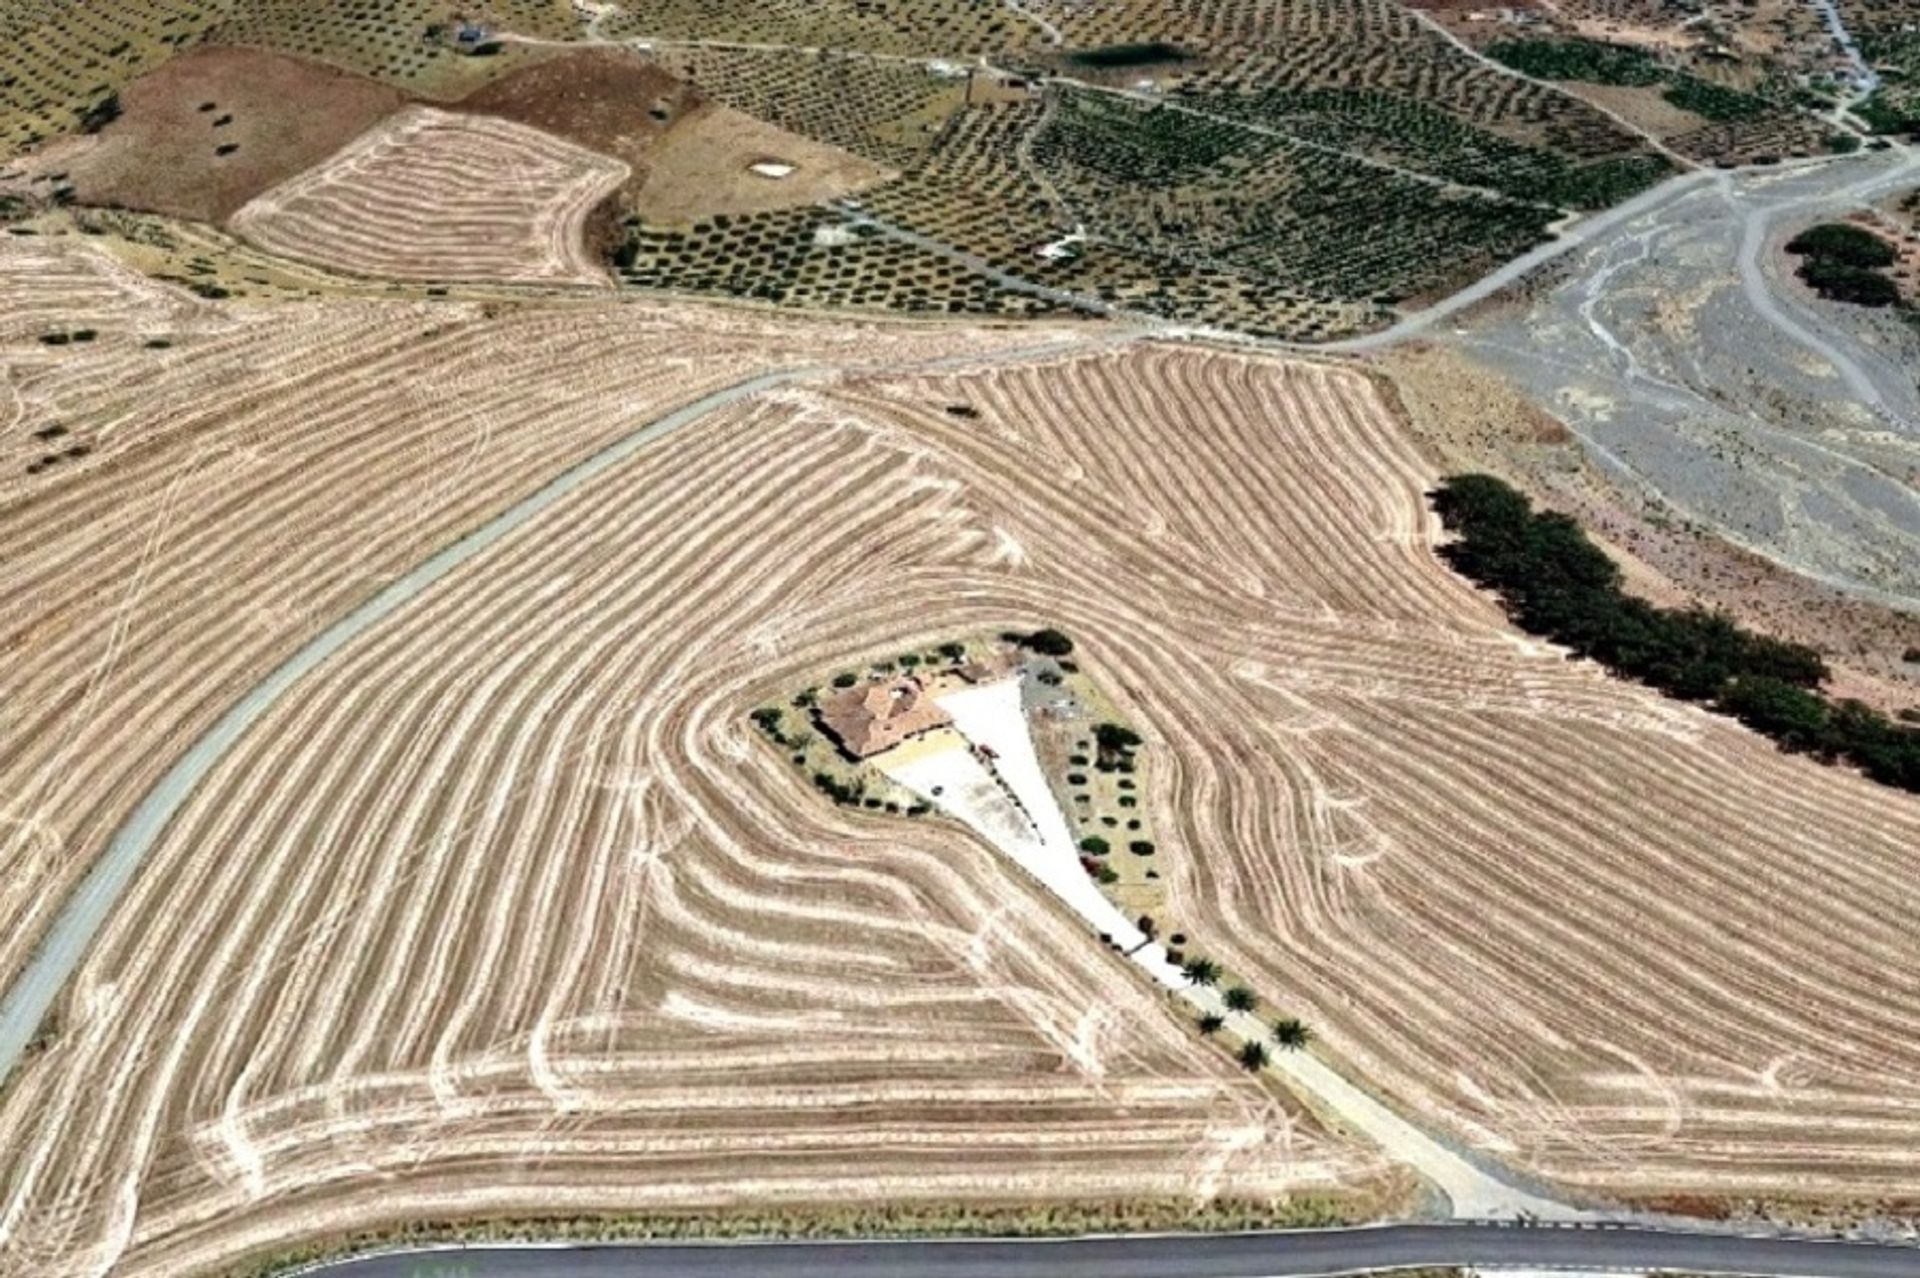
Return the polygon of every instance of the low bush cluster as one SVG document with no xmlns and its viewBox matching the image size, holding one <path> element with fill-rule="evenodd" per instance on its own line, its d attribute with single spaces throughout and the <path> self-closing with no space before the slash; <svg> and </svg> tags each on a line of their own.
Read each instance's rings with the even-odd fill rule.
<svg viewBox="0 0 1920 1278">
<path fill-rule="evenodd" d="M 1799 234 L 1787 243 L 1786 250 L 1802 259 L 1796 274 L 1824 298 L 1872 307 L 1885 307 L 1900 304 L 1898 285 L 1881 271 L 1897 262 L 1898 254 L 1891 244 L 1867 229 L 1846 223 L 1821 223 Z"/>
<path fill-rule="evenodd" d="M 1433 496 L 1434 507 L 1459 539 L 1442 550 L 1444 557 L 1465 576 L 1498 592 L 1508 613 L 1521 627 L 1676 697 L 1707 704 L 1775 740 L 1783 749 L 1854 765 L 1880 783 L 1920 792 L 1920 730 L 1903 727 L 1859 701 L 1829 699 L 1818 690 L 1829 671 L 1813 649 L 1749 632 L 1722 614 L 1696 609 L 1665 609 L 1623 593 L 1619 568 L 1569 517 L 1553 511 L 1534 511 L 1525 496 L 1494 476 L 1473 474 L 1448 478 Z"/>
</svg>

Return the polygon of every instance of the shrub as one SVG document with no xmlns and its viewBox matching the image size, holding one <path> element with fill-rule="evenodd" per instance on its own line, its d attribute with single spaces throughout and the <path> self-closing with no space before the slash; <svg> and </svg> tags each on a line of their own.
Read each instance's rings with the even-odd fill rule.
<svg viewBox="0 0 1920 1278">
<path fill-rule="evenodd" d="M 1920 131 L 1920 112 L 1914 111 L 1908 103 L 1892 101 L 1884 90 L 1849 108 L 1876 134 L 1896 134 Z"/>
<path fill-rule="evenodd" d="M 1047 656 L 1062 657 L 1071 653 L 1074 648 L 1072 640 L 1058 629 L 1044 628 L 1018 638 L 1017 642 L 1031 651 Z"/>
<path fill-rule="evenodd" d="M 1139 856 L 1152 856 L 1155 851 L 1155 845 L 1149 840 L 1134 840 L 1129 843 L 1129 850 Z"/>
<path fill-rule="evenodd" d="M 1849 223 L 1830 222 L 1815 225 L 1798 234 L 1785 245 L 1786 251 L 1796 255 L 1813 257 L 1852 267 L 1875 268 L 1890 266 L 1897 260 L 1897 250 L 1880 236 L 1865 228 Z"/>
<path fill-rule="evenodd" d="M 1810 260 L 1796 273 L 1821 296 L 1828 299 L 1873 308 L 1882 308 L 1896 305 L 1900 301 L 1899 290 L 1894 281 L 1876 271 Z"/>
<path fill-rule="evenodd" d="M 1079 845 L 1081 850 L 1095 856 L 1106 855 L 1110 850 L 1110 845 L 1107 840 L 1097 835 L 1090 835 L 1081 839 Z"/>
<path fill-rule="evenodd" d="M 1535 513 L 1522 495 L 1492 476 L 1468 475 L 1449 478 L 1435 495 L 1434 506 L 1461 539 L 1442 553 L 1468 577 L 1498 592 L 1507 611 L 1523 628 L 1554 639 L 1624 675 L 1639 679 L 1676 696 L 1703 701 L 1774 739 L 1782 748 L 1851 763 L 1880 783 L 1920 792 L 1920 731 L 1899 725 L 1861 702 L 1829 700 L 1816 690 L 1827 676 L 1826 664 L 1813 649 L 1748 632 L 1726 617 L 1697 610 L 1662 609 L 1622 593 L 1617 572 L 1570 521 L 1548 512 Z"/>
<path fill-rule="evenodd" d="M 1188 60 L 1190 55 L 1178 46 L 1161 41 L 1121 44 L 1076 50 L 1068 55 L 1068 61 L 1080 66 L 1098 69 L 1117 69 Z"/>
<path fill-rule="evenodd" d="M 853 686 L 858 680 L 858 676 L 851 672 L 841 672 L 833 677 L 832 684 L 835 688 L 847 688 Z"/>
<path fill-rule="evenodd" d="M 1313 1038 L 1311 1029 L 1296 1017 L 1287 1017 L 1276 1022 L 1273 1028 L 1272 1036 L 1275 1042 L 1288 1050 L 1298 1050 L 1304 1048 Z"/>
<path fill-rule="evenodd" d="M 120 116 L 122 111 L 121 104 L 117 94 L 110 93 L 90 107 L 82 116 L 80 122 L 81 132 L 89 134 L 97 133 Z"/>
<path fill-rule="evenodd" d="M 1769 112 L 1774 107 L 1767 99 L 1688 76 L 1681 75 L 1662 95 L 1667 102 L 1718 124 L 1756 118 Z"/>
</svg>

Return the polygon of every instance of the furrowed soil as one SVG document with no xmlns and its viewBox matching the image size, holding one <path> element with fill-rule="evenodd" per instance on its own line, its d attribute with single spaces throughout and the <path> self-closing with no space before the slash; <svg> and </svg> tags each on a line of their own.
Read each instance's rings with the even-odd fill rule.
<svg viewBox="0 0 1920 1278">
<path fill-rule="evenodd" d="M 1435 476 L 1372 383 L 1358 372 L 1195 350 L 1152 347 L 785 384 L 647 446 L 419 594 L 296 686 L 215 764 L 155 851 L 76 978 L 54 1034 L 0 1105 L 9 1261 L 56 1270 L 189 1274 L 282 1244 L 416 1217 L 663 1211 L 752 1202 L 1003 1202 L 1168 1193 L 1245 1197 L 1378 1183 L 1376 1156 L 1328 1135 L 1165 1012 L 1158 996 L 989 849 L 940 820 L 889 818 L 827 803 L 747 720 L 810 672 L 955 636 L 1057 624 L 1143 738 L 1157 860 L 1170 893 L 1164 926 L 1318 1029 L 1323 1050 L 1463 1144 L 1598 1195 L 1805 1193 L 1857 1199 L 1912 1182 L 1919 1145 L 1920 961 L 1904 890 L 1920 867 L 1920 804 L 1671 703 L 1515 634 L 1492 603 L 1446 571 L 1422 495 Z M 496 381 L 539 422 L 628 418 L 625 388 L 666 356 L 596 363 L 592 382 L 515 328 L 493 358 L 525 361 Z M 325 523 L 248 507 L 299 571 L 219 576 L 159 550 L 146 567 L 96 558 L 69 606 L 110 614 L 128 591 L 101 587 L 101 572 L 156 583 L 176 566 L 247 605 L 304 569 Z M 210 663 L 181 644 L 218 645 L 234 627 L 184 622 L 92 665 L 132 696 L 136 661 L 200 688 Z M 23 740 L 39 750 L 143 722 L 99 698 Z M 303 435 L 380 393 L 382 372 L 361 358 Z M 425 386 L 376 439 L 477 403 Z M 92 774 L 97 785 L 126 750 L 68 748 L 44 781 Z M 181 533 L 234 542 L 233 525 L 198 514 L 202 494 L 175 490 Z M 388 374 L 470 366 L 410 343 Z M 25 669 L 88 664 L 35 634 Z M 579 343 L 593 308 L 533 312 Z M 347 475 L 381 474 L 344 438 L 327 462 Z M 330 489 L 315 463 L 286 481 L 284 501 Z M 472 465 L 497 464 L 495 437 L 472 441 Z"/>
<path fill-rule="evenodd" d="M 120 1003 L 122 942 L 104 935 L 0 1103 L 0 1271 L 179 1275 L 212 1272 L 253 1255 L 411 1219 L 816 1204 L 1051 1203 L 1211 1194 L 1262 1201 L 1378 1193 L 1401 1176 L 1270 1092 L 1135 986 L 1128 970 L 961 832 L 935 827 L 905 848 L 890 825 L 822 808 L 782 760 L 754 759 L 730 689 L 772 671 L 761 605 L 833 598 L 856 547 L 795 547 L 790 524 L 885 476 L 896 451 L 770 396 L 700 423 L 560 508 L 571 543 L 534 588 L 502 559 L 503 622 L 562 618 L 600 674 L 581 683 L 573 643 L 501 634 L 507 664 L 455 696 L 506 697 L 470 719 L 434 680 L 361 720 L 408 757 L 383 810 L 384 769 L 331 771 L 319 794 L 356 852 L 296 851 L 273 819 L 153 859 L 114 919 L 141 919 L 140 1006 Z M 211 306 L 137 279 L 79 239 L 0 241 L 13 454 L 0 493 L 9 596 L 29 603 L 6 634 L 5 828 L 8 973 L 129 807 L 194 734 L 305 637 L 463 530 L 585 455 L 706 391 L 769 367 L 932 358 L 1066 337 L 1046 330 L 811 324 L 682 307 L 346 302 L 324 308 Z M 322 758 L 296 745 L 297 761 L 236 763 L 259 799 Z M 334 692 L 282 702 L 299 739 L 318 747 Z M 226 903 L 214 914 L 152 926 L 205 887 Z M 793 651 L 817 665 L 845 632 L 810 636 Z M 509 731 L 470 757 L 459 739 L 485 722 Z M 857 522 L 868 529 L 916 497 L 905 487 Z M 48 347 L 40 335 L 85 327 L 89 341 Z M 235 818 L 226 781 L 197 792 Z M 407 693 L 383 677 L 351 697 Z M 582 366 L 579 349 L 626 352 Z"/>
</svg>

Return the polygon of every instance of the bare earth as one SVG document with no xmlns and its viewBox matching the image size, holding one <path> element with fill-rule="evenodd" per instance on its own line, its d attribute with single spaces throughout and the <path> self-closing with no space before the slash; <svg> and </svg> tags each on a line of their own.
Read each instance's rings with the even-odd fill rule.
<svg viewBox="0 0 1920 1278">
<path fill-rule="evenodd" d="M 319 63 L 253 49 L 204 47 L 181 54 L 131 83 L 120 96 L 122 114 L 74 158 L 60 160 L 79 202 L 157 212 L 194 220 L 221 222 L 260 192 L 318 162 L 401 106 L 405 98 L 397 90 Z"/>
<path fill-rule="evenodd" d="M 744 712 L 761 698 L 873 637 L 1023 611 L 1038 580 L 997 565 L 997 477 L 939 433 L 865 414 L 852 403 L 795 387 L 740 406 L 647 450 L 418 598 L 402 624 L 376 628 L 285 700 L 195 794 L 76 978 L 52 1044 L 20 1073 L 0 1109 L 0 1142 L 19 1153 L 0 1175 L 1 1267 L 128 1275 L 201 1273 L 256 1249 L 415 1216 L 738 1204 L 1044 1200 L 1177 1194 L 1265 1196 L 1366 1186 L 1388 1172 L 1377 1153 L 1331 1137 L 1205 1042 L 1024 878 L 958 828 L 881 820 L 832 808 L 754 738 Z M 538 419 L 644 419 L 646 395 L 614 381 L 677 362 L 665 353 L 618 362 L 591 385 L 518 326 L 499 330 L 493 357 L 521 362 L 511 384 Z M 188 529 L 224 541 L 255 521 L 285 531 L 323 524 L 256 503 Z M 696 377 L 714 376 L 694 313 L 638 339 L 641 349 L 699 352 Z M 556 338 L 609 342 L 576 310 L 546 315 Z M 505 431 L 470 443 L 475 463 L 514 472 Z M 214 580 L 184 547 L 145 570 Z M 248 586 L 259 593 L 300 561 L 298 537 Z M 312 460 L 277 499 L 311 501 L 321 463 Z M 342 439 L 329 451 L 350 474 L 380 471 Z M 845 335 L 869 358 L 882 350 L 870 333 Z M 943 329 L 943 355 L 971 338 Z M 417 442 L 434 429 L 392 423 Z"/>
<path fill-rule="evenodd" d="M 231 221 L 232 230 L 271 252 L 351 274 L 405 280 L 583 284 L 606 283 L 605 271 L 585 250 L 581 234 L 589 212 L 629 176 L 626 164 L 507 120 L 414 107 L 388 119 L 323 163 L 251 200 Z"/>
<path fill-rule="evenodd" d="M 859 192 L 895 175 L 893 171 L 826 143 L 817 142 L 714 102 L 694 109 L 655 140 L 644 157 L 645 168 L 632 208 L 649 221 L 690 222 L 721 215 L 741 215 L 813 204 Z M 775 179 L 752 171 L 750 165 L 768 161 L 790 166 L 793 172 Z"/>
<path fill-rule="evenodd" d="M 1920 802 L 1773 750 L 1736 726 L 1622 685 L 1515 634 L 1434 558 L 1422 491 L 1433 475 L 1366 377 L 1352 372 L 1200 351 L 1145 348 L 1047 362 L 789 385 L 649 447 L 432 587 L 278 703 L 199 789 L 81 969 L 51 1045 L 21 1073 L 0 1110 L 2 1225 L 14 1263 L 129 1274 L 196 1272 L 258 1247 L 411 1216 L 458 1212 L 1163 1192 L 1271 1193 L 1363 1183 L 1383 1169 L 1249 1082 L 991 851 L 953 826 L 855 814 L 830 806 L 753 734 L 745 713 L 813 671 L 962 634 L 1057 622 L 1149 743 L 1149 803 L 1177 929 L 1310 1021 L 1355 1074 L 1472 1145 L 1595 1194 L 1867 1194 L 1913 1182 L 1920 1145 L 1920 957 L 1904 895 L 1920 866 Z M 68 746 L 102 718 L 127 733 L 148 704 L 132 674 L 199 687 L 210 663 L 178 655 L 233 635 L 210 617 L 170 642 L 107 618 L 171 581 L 298 600 L 313 528 L 357 525 L 268 502 L 346 501 L 352 477 L 432 465 L 404 443 L 463 428 L 479 480 L 552 465 L 495 454 L 560 422 L 647 416 L 616 379 L 658 377 L 674 355 L 595 363 L 591 382 L 537 342 L 603 342 L 576 307 L 454 329 L 431 360 L 412 339 L 393 366 L 465 369 L 450 342 L 480 341 L 530 425 L 488 429 L 465 397 L 422 391 L 380 431 L 356 417 L 383 394 L 366 357 L 344 358 L 294 435 L 264 387 L 231 430 L 275 463 L 295 441 L 355 430 L 250 504 L 150 481 L 72 485 L 75 503 L 131 490 L 179 529 L 180 548 L 137 565 L 114 559 L 80 521 L 24 561 L 50 569 L 66 547 L 71 610 L 94 615 L 56 652 L 51 621 L 15 641 L 33 671 L 93 670 L 122 697 L 9 738 L 16 750 L 66 746 L 44 780 L 110 772 L 108 752 Z M 208 570 L 249 525 L 288 543 L 253 576 Z M 697 327 L 660 311 L 661 341 L 700 357 L 677 378 L 713 376 Z"/>
</svg>

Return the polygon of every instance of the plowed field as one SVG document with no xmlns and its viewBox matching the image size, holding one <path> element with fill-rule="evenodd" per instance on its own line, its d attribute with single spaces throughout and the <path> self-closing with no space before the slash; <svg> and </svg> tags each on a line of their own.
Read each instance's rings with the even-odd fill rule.
<svg viewBox="0 0 1920 1278">
<path fill-rule="evenodd" d="M 1256 1088 L 1032 885 L 957 828 L 832 808 L 750 728 L 749 709 L 854 656 L 1046 621 L 1062 626 L 1154 753 L 1149 802 L 1177 928 L 1316 1026 L 1326 1046 L 1401 1105 L 1510 1160 L 1601 1192 L 1873 1192 L 1914 1182 L 1920 982 L 1911 909 L 1920 806 L 1605 677 L 1522 638 L 1435 559 L 1421 491 L 1432 478 L 1366 379 L 1349 372 L 1189 350 L 1144 348 L 1068 359 L 786 385 L 652 444 L 439 581 L 280 700 L 198 787 L 75 980 L 57 1034 L 0 1106 L 7 1262 L 132 1274 L 189 1272 L 262 1245 L 428 1214 L 717 1204 L 1281 1191 L 1356 1183 L 1381 1169 Z M 533 333 L 514 333 L 518 397 L 596 395 L 539 421 L 622 415 L 631 392 L 538 373 Z M 637 376 L 657 359 L 595 363 L 595 377 Z M 198 627 L 151 658 L 178 673 Z M 325 512 L 292 512 L 273 527 L 326 529 Z M 593 347 L 580 310 L 553 326 Z M 147 647 L 130 626 L 109 670 Z M 378 474 L 357 449 L 336 448 L 336 464 Z M 330 394 L 373 396 L 358 379 L 331 377 Z M 291 553 L 258 591 L 305 570 Z M 135 580 L 164 577 L 175 557 L 155 555 Z"/>
<path fill-rule="evenodd" d="M 129 894 L 0 1107 L 0 1273 L 188 1274 L 340 1231 L 422 1216 L 900 1202 L 1020 1202 L 1344 1190 L 1385 1174 L 1377 1155 L 1326 1135 L 1199 1039 L 1030 886 L 958 831 L 930 826 L 905 843 L 892 825 L 826 810 L 784 763 L 755 753 L 735 701 L 743 685 L 849 642 L 769 603 L 833 599 L 847 573 L 872 579 L 857 545 L 794 536 L 897 468 L 898 447 L 778 396 L 691 427 L 490 552 L 290 695 L 197 796 Z M 179 300 L 71 245 L 8 243 L 0 263 L 27 319 L 9 328 L 11 442 L 26 422 L 69 421 L 95 450 L 3 489 L 8 597 L 28 603 L 7 641 L 10 962 L 160 766 L 289 647 L 449 535 L 694 392 L 769 366 L 982 354 L 1044 333 L 782 324 L 690 309 L 364 305 L 248 311 Z M 877 532 L 920 500 L 915 484 L 864 505 L 857 529 Z M 83 321 L 92 341 L 47 348 L 39 332 Z M 334 732 L 372 731 L 373 755 L 338 754 Z M 574 343 L 636 354 L 587 366 L 567 356 Z"/>
<path fill-rule="evenodd" d="M 353 275 L 410 280 L 536 283 L 604 283 L 604 271 L 586 255 L 581 232 L 594 205 L 627 180 L 627 165 L 526 126 L 495 118 L 414 107 L 393 116 L 325 161 L 252 199 L 232 217 L 231 228 L 267 250 Z"/>
</svg>

